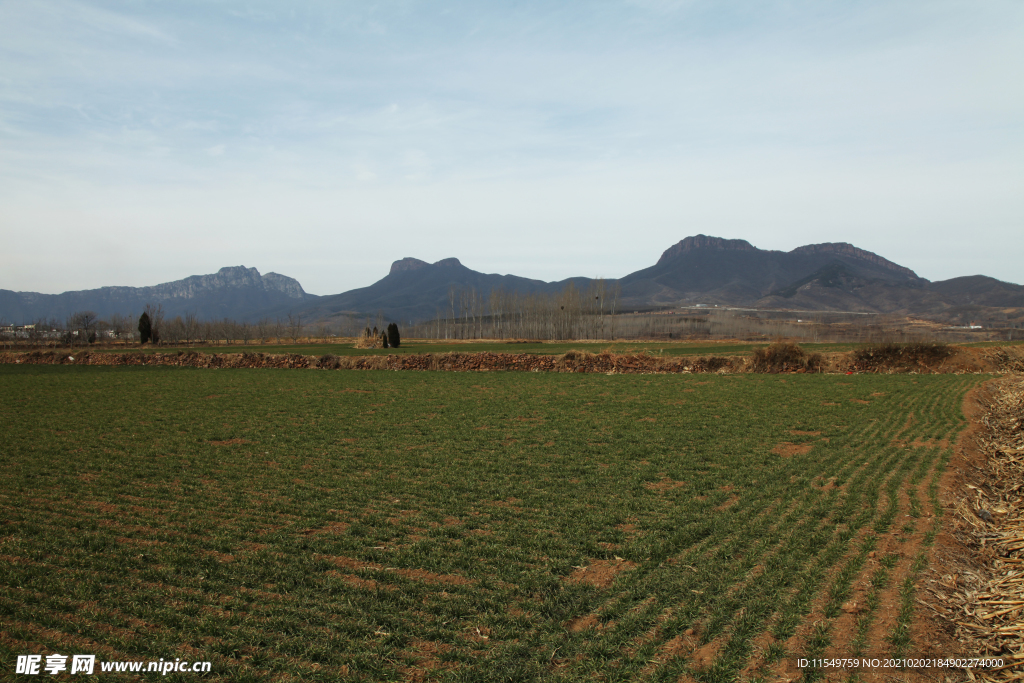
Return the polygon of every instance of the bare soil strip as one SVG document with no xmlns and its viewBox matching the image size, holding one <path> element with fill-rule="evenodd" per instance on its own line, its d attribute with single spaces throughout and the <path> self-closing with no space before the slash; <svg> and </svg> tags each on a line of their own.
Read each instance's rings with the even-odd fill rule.
<svg viewBox="0 0 1024 683">
<path fill-rule="evenodd" d="M 570 351 L 561 355 L 544 355 L 483 352 L 362 356 L 311 356 L 296 354 L 237 353 L 233 354 L 206 354 L 193 351 L 179 351 L 175 353 L 90 353 L 88 350 L 72 351 L 0 352 L 0 363 L 15 364 L 106 365 L 156 365 L 207 368 L 257 368 L 389 370 L 512 371 L 624 374 L 649 373 L 696 373 L 779 372 L 779 368 L 767 369 L 742 356 L 711 357 L 656 356 L 645 353 L 623 354 Z M 829 373 L 868 372 L 886 373 L 899 372 L 937 373 L 1010 372 L 1024 370 L 1024 346 L 1003 347 L 952 347 L 953 353 L 949 357 L 936 360 L 921 360 L 911 365 L 895 363 L 883 358 L 871 363 L 856 359 L 854 353 L 824 353 L 818 371 Z M 799 373 L 808 372 L 804 367 L 785 371 Z"/>
<path fill-rule="evenodd" d="M 953 511 L 947 533 L 939 537 L 939 553 L 925 584 L 924 603 L 965 656 L 1001 658 L 1004 666 L 999 669 L 977 669 L 964 671 L 970 680 L 1005 681 L 1024 679 L 1024 495 L 1021 491 L 1024 486 L 1024 376 L 1010 375 L 990 382 L 965 403 L 965 412 L 974 424 L 959 439 L 945 506 Z"/>
</svg>

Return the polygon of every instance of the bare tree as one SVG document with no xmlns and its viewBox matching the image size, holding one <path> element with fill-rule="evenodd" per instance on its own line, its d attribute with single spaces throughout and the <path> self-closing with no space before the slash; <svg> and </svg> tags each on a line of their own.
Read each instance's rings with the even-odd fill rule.
<svg viewBox="0 0 1024 683">
<path fill-rule="evenodd" d="M 604 278 L 598 278 L 594 284 L 594 291 L 595 299 L 598 304 L 597 306 L 599 314 L 599 338 L 604 340 L 605 336 L 604 318 L 606 291 L 606 284 Z"/>
<path fill-rule="evenodd" d="M 302 329 L 301 314 L 297 314 L 288 313 L 288 326 L 292 342 L 295 343 L 301 334 Z"/>
<path fill-rule="evenodd" d="M 15 337 L 14 334 L 14 325 L 7 322 L 6 318 L 0 317 L 0 339 L 3 340 L 5 347 L 13 347 Z"/>
<path fill-rule="evenodd" d="M 98 318 L 95 311 L 82 311 L 73 315 L 73 319 L 77 327 L 87 332 L 91 332 L 96 326 L 98 322 Z"/>
<path fill-rule="evenodd" d="M 223 339 L 225 345 L 230 346 L 237 337 L 239 330 L 239 325 L 232 319 L 225 317 L 220 322 L 210 336 L 218 340 Z"/>
<path fill-rule="evenodd" d="M 243 345 L 247 345 L 249 340 L 252 335 L 252 326 L 247 322 L 243 322 L 237 326 L 237 335 L 241 338 Z"/>
<path fill-rule="evenodd" d="M 164 342 L 175 343 L 182 341 L 185 337 L 186 326 L 184 321 L 180 315 L 164 322 L 162 330 L 162 337 Z"/>
<path fill-rule="evenodd" d="M 161 336 L 164 319 L 164 311 L 161 303 L 156 305 L 150 303 L 145 306 L 144 311 L 150 320 L 151 332 L 151 340 L 153 344 L 159 343 Z"/>
<path fill-rule="evenodd" d="M 199 323 L 197 319 L 197 315 L 195 311 L 190 311 L 185 313 L 181 331 L 187 346 L 190 345 L 197 340 L 199 333 Z"/>
<path fill-rule="evenodd" d="M 611 318 L 611 337 L 614 341 L 615 335 L 615 316 L 617 312 L 621 290 L 620 284 L 616 282 L 612 289 L 611 296 L 610 316 Z"/>
<path fill-rule="evenodd" d="M 92 311 L 81 311 L 73 314 L 68 318 L 67 326 L 73 347 L 75 338 L 84 343 L 90 343 L 94 328 L 98 321 L 96 312 Z"/>
<path fill-rule="evenodd" d="M 134 333 L 136 325 L 134 316 L 131 314 L 124 315 L 115 313 L 110 316 L 109 321 L 111 327 L 118 339 L 123 341 L 126 345 L 134 341 L 135 335 Z"/>
<path fill-rule="evenodd" d="M 456 289 L 454 285 L 449 287 L 448 294 L 449 305 L 451 310 L 451 324 L 453 328 L 452 333 L 452 338 L 454 338 L 454 326 L 456 321 L 455 308 Z M 449 338 L 448 331 L 448 326 L 446 323 L 446 338 Z"/>
</svg>

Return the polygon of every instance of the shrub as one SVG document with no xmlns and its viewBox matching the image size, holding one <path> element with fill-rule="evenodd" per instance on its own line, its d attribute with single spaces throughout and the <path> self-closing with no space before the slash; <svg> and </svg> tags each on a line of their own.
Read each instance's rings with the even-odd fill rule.
<svg viewBox="0 0 1024 683">
<path fill-rule="evenodd" d="M 399 348 L 400 344 L 400 334 L 396 323 L 390 323 L 387 328 L 387 336 L 390 347 L 395 348 Z"/>
<path fill-rule="evenodd" d="M 337 369 L 340 364 L 338 357 L 330 354 L 327 354 L 320 357 L 317 362 L 317 367 L 324 369 Z"/>
<path fill-rule="evenodd" d="M 826 364 L 826 358 L 820 353 L 814 353 L 807 356 L 805 363 L 805 367 L 808 371 L 819 372 L 823 370 Z"/>
<path fill-rule="evenodd" d="M 708 358 L 701 357 L 692 362 L 691 367 L 693 372 L 717 372 L 724 368 L 729 368 L 733 365 L 731 359 L 724 357 L 713 356 Z"/>
<path fill-rule="evenodd" d="M 381 332 L 380 335 L 381 348 L 389 348 L 389 343 L 388 336 L 386 332 Z"/>
<path fill-rule="evenodd" d="M 378 337 L 364 336 L 358 339 L 355 345 L 355 348 L 363 349 L 378 348 L 380 341 Z"/>
<path fill-rule="evenodd" d="M 808 368 L 806 353 L 796 344 L 788 342 L 776 342 L 766 347 L 762 347 L 754 350 L 752 359 L 753 371 L 758 372 L 776 372 L 793 371 Z M 815 354 L 819 359 L 821 354 Z"/>
<path fill-rule="evenodd" d="M 909 369 L 913 367 L 937 365 L 954 354 L 954 350 L 943 342 L 911 342 L 907 343 L 883 342 L 860 347 L 851 354 L 856 366 L 866 370 L 889 369 Z"/>
<path fill-rule="evenodd" d="M 568 350 L 556 363 L 556 368 L 560 371 L 584 371 L 593 370 L 593 366 L 599 357 L 587 351 L 573 350 Z M 605 361 L 609 360 L 606 356 Z"/>
</svg>

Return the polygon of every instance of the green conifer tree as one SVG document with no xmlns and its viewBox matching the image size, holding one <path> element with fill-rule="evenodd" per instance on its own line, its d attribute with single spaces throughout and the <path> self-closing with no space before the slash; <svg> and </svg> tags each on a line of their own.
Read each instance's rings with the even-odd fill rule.
<svg viewBox="0 0 1024 683">
<path fill-rule="evenodd" d="M 144 344 L 150 341 L 152 337 L 152 326 L 150 318 L 147 313 L 144 312 L 140 317 L 138 325 L 138 329 L 140 334 L 140 343 Z"/>
<path fill-rule="evenodd" d="M 387 336 L 390 347 L 395 348 L 399 348 L 400 344 L 400 334 L 397 325 L 394 323 L 390 323 L 387 328 Z"/>
</svg>

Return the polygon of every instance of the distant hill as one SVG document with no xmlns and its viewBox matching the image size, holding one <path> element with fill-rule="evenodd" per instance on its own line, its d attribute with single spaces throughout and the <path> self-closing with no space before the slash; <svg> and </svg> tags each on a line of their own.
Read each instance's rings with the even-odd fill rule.
<svg viewBox="0 0 1024 683">
<path fill-rule="evenodd" d="M 1005 282 L 986 276 L 977 275 L 954 278 L 949 280 L 931 283 L 926 288 L 953 305 L 973 305 L 993 307 L 1024 307 L 1024 286 Z"/>
<path fill-rule="evenodd" d="M 78 311 L 93 310 L 102 318 L 116 313 L 140 315 L 146 304 L 162 305 L 168 317 L 194 312 L 200 319 L 217 319 L 228 317 L 241 321 L 258 319 L 265 311 L 302 307 L 319 297 L 305 293 L 296 279 L 274 273 L 260 274 L 257 269 L 239 266 L 222 268 L 215 274 L 191 276 L 182 280 L 145 287 L 105 287 L 96 289 L 65 292 L 57 295 L 0 290 L 0 316 L 9 322 L 18 324 L 54 318 L 61 322 L 68 316 Z"/>
<path fill-rule="evenodd" d="M 624 299 L 633 306 L 672 305 L 703 303 L 738 306 L 770 306 L 788 308 L 807 308 L 803 293 L 815 285 L 836 291 L 827 292 L 828 303 L 809 307 L 851 310 L 875 310 L 871 305 L 850 296 L 838 296 L 839 292 L 874 282 L 884 282 L 906 287 L 917 287 L 927 282 L 909 269 L 847 243 L 828 243 L 803 246 L 788 252 L 757 249 L 744 240 L 732 240 L 699 235 L 688 237 L 666 250 L 655 265 L 628 275 L 620 280 Z"/>
<path fill-rule="evenodd" d="M 607 283 L 621 287 L 619 310 L 636 310 L 700 304 L 809 311 L 849 311 L 916 315 L 954 322 L 1006 318 L 1005 309 L 1024 309 L 1024 286 L 976 275 L 932 283 L 905 267 L 847 243 L 809 244 L 787 252 L 757 249 L 747 241 L 697 235 L 686 238 L 665 250 L 656 264 Z M 0 316 L 8 322 L 30 322 L 53 317 L 60 320 L 77 311 L 94 310 L 102 317 L 114 313 L 139 313 L 147 303 L 162 304 L 168 317 L 193 311 L 203 319 L 230 318 L 253 321 L 263 317 L 284 318 L 290 313 L 300 314 L 304 323 L 381 313 L 389 320 L 404 322 L 429 319 L 450 308 L 449 291 L 474 289 L 485 300 L 494 289 L 524 294 L 561 292 L 570 283 L 584 290 L 594 281 L 580 276 L 551 283 L 512 275 L 486 274 L 465 267 L 456 257 L 430 263 L 409 256 L 394 262 L 386 276 L 371 285 L 326 297 L 306 294 L 296 279 L 241 266 L 150 287 L 110 287 L 52 295 L 0 290 Z"/>
<path fill-rule="evenodd" d="M 303 315 L 311 318 L 329 318 L 348 313 L 374 314 L 381 310 L 391 320 L 405 321 L 432 318 L 440 311 L 444 311 L 450 304 L 448 296 L 452 288 L 474 289 L 486 298 L 492 290 L 502 289 L 526 294 L 538 292 L 551 293 L 562 291 L 569 282 L 585 285 L 589 280 L 585 278 L 572 278 L 555 282 L 547 282 L 510 275 L 485 274 L 467 268 L 456 258 L 447 258 L 432 264 L 412 257 L 407 257 L 393 263 L 389 274 L 372 285 L 335 295 L 325 296 L 305 308 Z"/>
<path fill-rule="evenodd" d="M 806 245 L 787 252 L 758 249 L 746 241 L 698 235 L 685 238 L 665 251 L 656 264 L 607 283 L 621 286 L 620 311 L 703 304 L 760 308 L 929 315 L 936 318 L 961 321 L 992 313 L 997 307 L 1024 307 L 1024 287 L 978 275 L 932 283 L 912 270 L 848 243 L 826 243 Z M 525 293 L 562 291 L 569 282 L 584 290 L 593 280 L 581 276 L 550 283 L 508 275 L 485 274 L 468 268 L 452 257 L 433 264 L 409 257 L 394 262 L 388 275 L 372 285 L 317 300 L 305 309 L 310 318 L 328 318 L 347 313 L 375 314 L 379 310 L 392 320 L 426 320 L 449 306 L 448 293 L 452 288 L 474 288 L 486 297 L 494 288 Z"/>
</svg>

